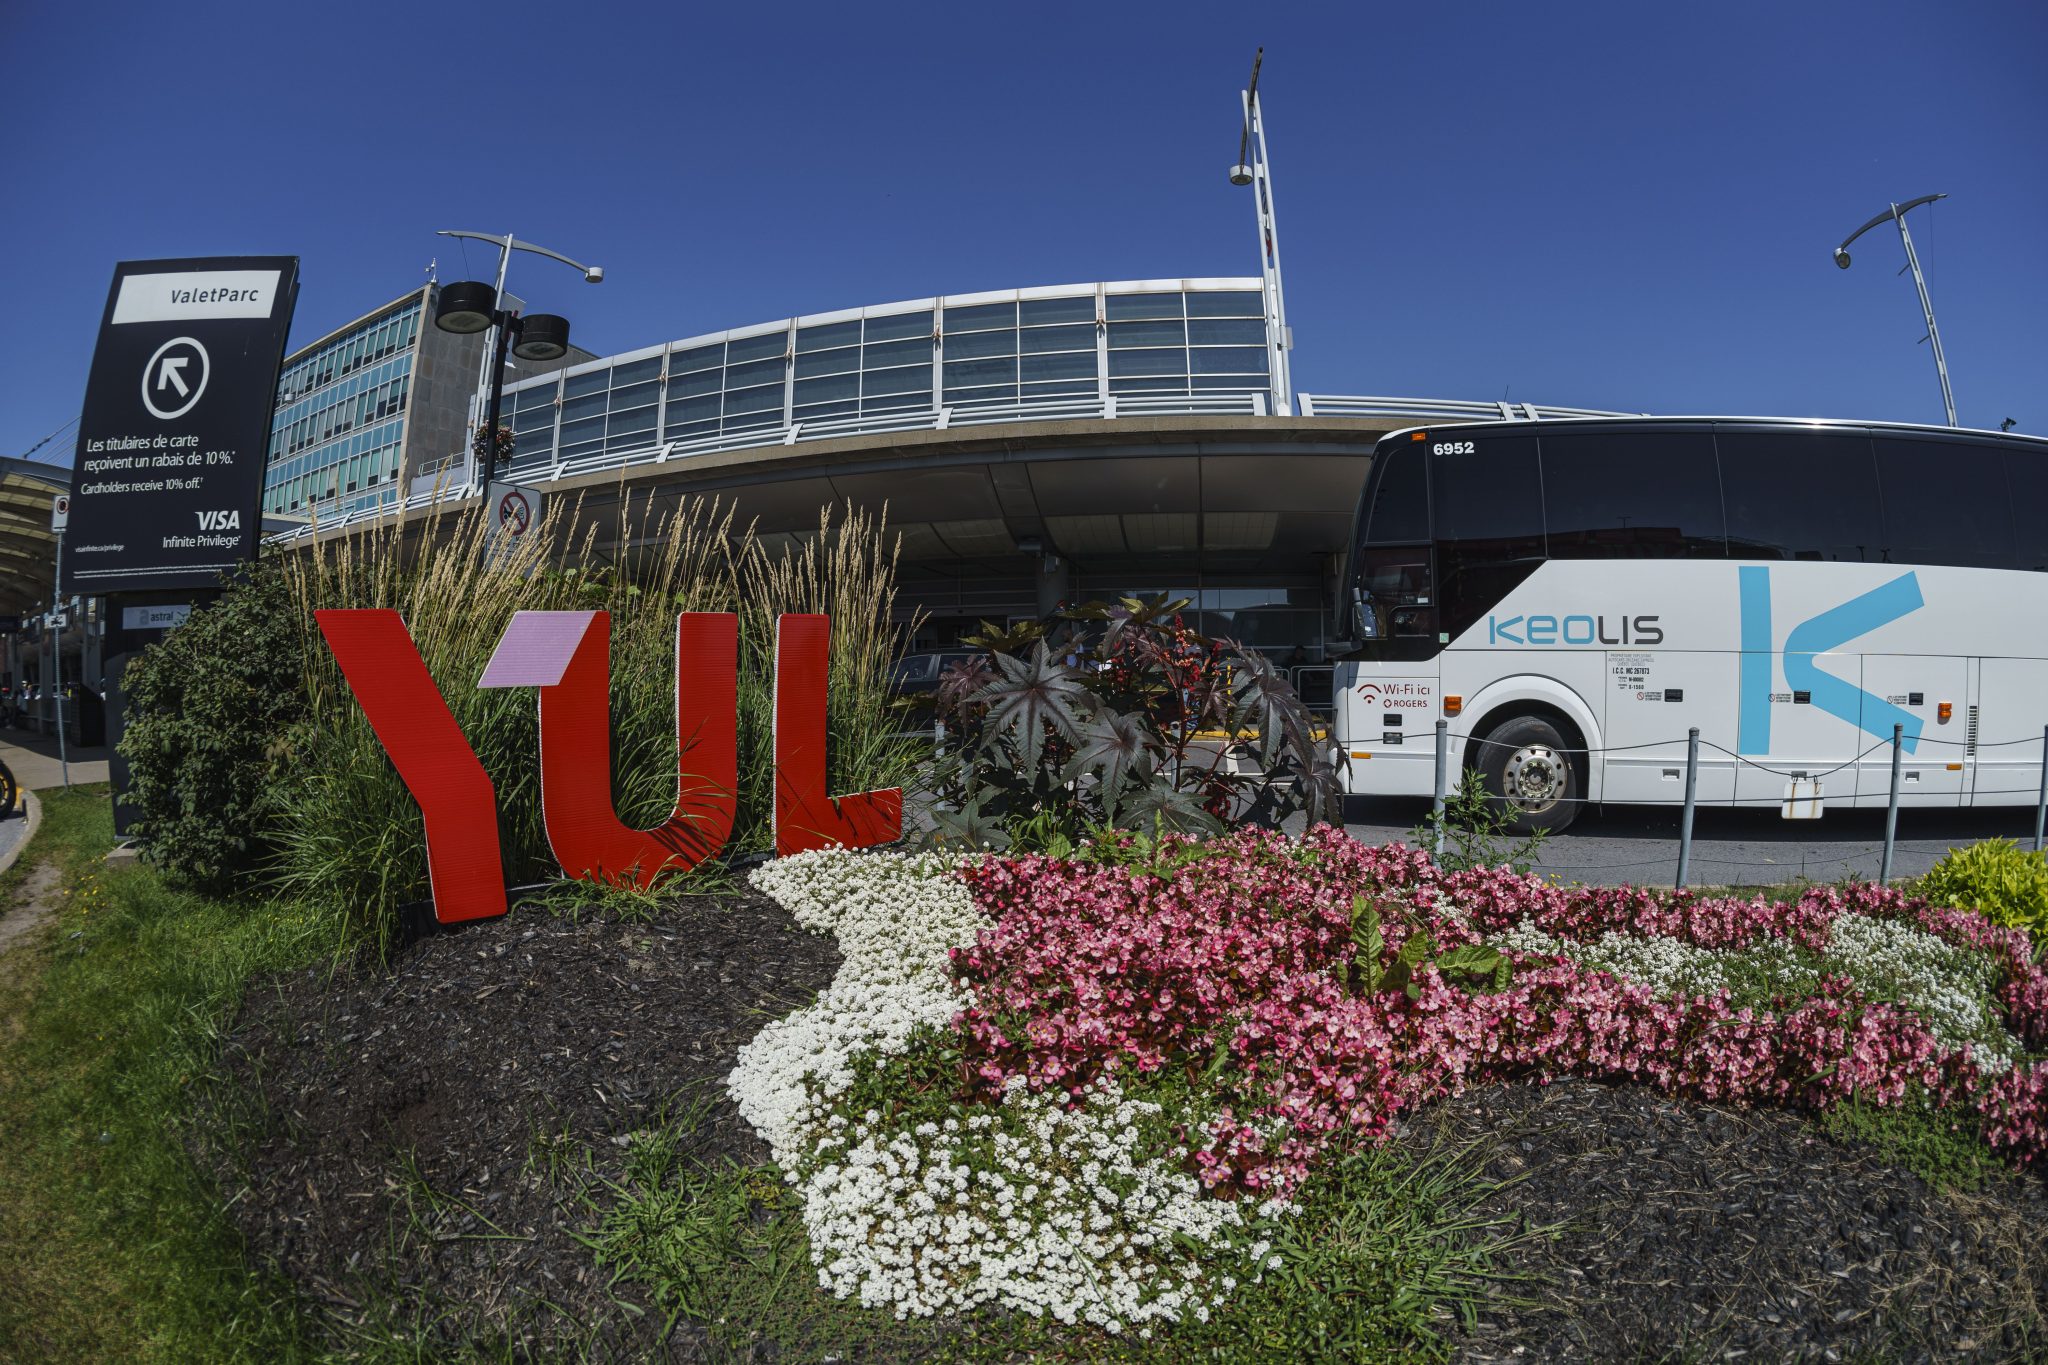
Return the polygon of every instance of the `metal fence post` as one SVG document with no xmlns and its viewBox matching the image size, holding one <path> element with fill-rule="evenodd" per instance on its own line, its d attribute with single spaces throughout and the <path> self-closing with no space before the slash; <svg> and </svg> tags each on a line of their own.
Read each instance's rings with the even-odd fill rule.
<svg viewBox="0 0 2048 1365">
<path fill-rule="evenodd" d="M 1889 796 L 1884 843 L 1879 877 L 1880 885 L 1888 885 L 1893 863 L 1897 817 L 1900 796 L 1903 724 L 1895 724 L 1893 734 Z"/>
<path fill-rule="evenodd" d="M 2043 726 L 2042 771 L 2039 795 L 2037 805 L 2033 847 L 2038 852 L 2044 849 L 2044 834 L 2048 834 L 2048 725 Z"/>
<path fill-rule="evenodd" d="M 1692 726 L 1688 733 L 1688 753 L 1681 824 L 1679 857 L 1676 881 L 1676 887 L 1683 890 L 1688 880 L 1696 805 L 1697 775 L 1700 729 Z"/>
<path fill-rule="evenodd" d="M 1433 812 L 1433 857 L 1441 857 L 1444 838 L 1444 818 L 1446 806 L 1448 746 L 1447 739 L 1447 720 L 1439 718 L 1435 723 L 1435 766 Z"/>
</svg>

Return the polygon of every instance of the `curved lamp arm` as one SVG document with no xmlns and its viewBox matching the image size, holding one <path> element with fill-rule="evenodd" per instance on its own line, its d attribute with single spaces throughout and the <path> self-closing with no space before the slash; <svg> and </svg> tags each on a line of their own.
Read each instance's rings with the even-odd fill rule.
<svg viewBox="0 0 2048 1365">
<path fill-rule="evenodd" d="M 519 240 L 510 234 L 499 235 L 457 230 L 438 230 L 437 235 L 480 240 L 492 243 L 505 250 L 518 250 L 546 256 L 566 264 L 583 273 L 589 283 L 601 283 L 603 278 L 603 268 L 587 266 L 567 256 L 534 243 Z"/>
<path fill-rule="evenodd" d="M 1944 192 L 1922 196 L 1902 204 L 1894 205 L 1885 212 L 1875 216 L 1844 239 L 1835 250 L 1839 252 L 1843 251 L 1860 236 L 1879 224 L 1902 216 L 1913 208 L 1946 197 Z"/>
</svg>

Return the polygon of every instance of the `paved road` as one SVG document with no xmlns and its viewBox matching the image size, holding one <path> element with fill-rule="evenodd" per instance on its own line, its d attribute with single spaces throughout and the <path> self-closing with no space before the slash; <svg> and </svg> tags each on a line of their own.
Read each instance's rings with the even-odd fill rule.
<svg viewBox="0 0 2048 1365">
<path fill-rule="evenodd" d="M 1854 874 L 1874 879 L 1879 871 L 1884 831 L 1884 811 L 1834 810 L 1818 821 L 1785 821 L 1773 811 L 1702 809 L 1696 815 L 1691 882 L 1696 885 L 1763 885 L 1800 880 L 1832 881 Z M 1606 884 L 1671 885 L 1676 873 L 1679 810 L 1616 806 L 1586 810 L 1569 830 L 1546 840 L 1534 864 L 1554 880 Z M 1919 876 L 1951 847 L 2002 835 L 2030 848 L 2035 814 L 2031 808 L 1941 811 L 1907 808 L 1900 812 L 1894 877 Z M 1346 805 L 1346 827 L 1356 837 L 1373 843 L 1402 838 L 1430 812 L 1427 800 L 1352 797 Z"/>
</svg>

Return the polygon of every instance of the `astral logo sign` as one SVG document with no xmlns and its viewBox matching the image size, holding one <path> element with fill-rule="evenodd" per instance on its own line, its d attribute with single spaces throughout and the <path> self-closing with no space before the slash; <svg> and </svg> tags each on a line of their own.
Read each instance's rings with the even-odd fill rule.
<svg viewBox="0 0 2048 1365">
<path fill-rule="evenodd" d="M 1663 643 L 1664 635 L 1657 615 L 1618 616 L 1611 619 L 1607 616 L 1533 614 L 1502 619 L 1489 615 L 1488 620 L 1488 643 L 1521 646 L 1588 645 L 1593 644 L 1643 646 Z"/>
<path fill-rule="evenodd" d="M 481 688 L 538 688 L 542 812 L 550 850 L 570 878 L 647 886 L 662 872 L 688 869 L 717 854 L 731 837 L 737 806 L 738 618 L 728 613 L 686 613 L 676 620 L 678 796 L 672 816 L 651 830 L 633 830 L 618 819 L 612 802 L 608 612 L 517 612 L 479 682 Z M 377 609 L 316 611 L 318 625 L 380 742 L 423 813 L 435 918 L 446 923 L 501 916 L 507 912 L 494 786 L 447 707 L 397 611 Z M 779 855 L 836 844 L 855 847 L 891 842 L 901 833 L 902 791 L 886 789 L 832 798 L 826 795 L 826 697 L 830 628 L 824 615 L 784 615 L 777 620 L 773 707 L 773 838 Z"/>
</svg>

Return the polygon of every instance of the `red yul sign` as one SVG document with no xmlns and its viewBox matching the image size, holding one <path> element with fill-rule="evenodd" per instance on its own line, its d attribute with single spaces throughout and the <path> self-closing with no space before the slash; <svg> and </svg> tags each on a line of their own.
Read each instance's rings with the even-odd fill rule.
<svg viewBox="0 0 2048 1365">
<path fill-rule="evenodd" d="M 566 876 L 647 886 L 661 873 L 693 867 L 720 852 L 731 836 L 737 805 L 737 617 L 723 613 L 686 613 L 677 617 L 676 706 L 679 790 L 674 813 L 654 829 L 633 830 L 616 817 L 611 787 L 609 613 L 601 611 L 516 612 L 477 686 L 538 688 L 542 812 L 549 845 Z M 435 919 L 444 923 L 500 916 L 507 912 L 494 786 L 448 709 L 396 610 L 318 610 L 315 617 L 353 693 L 423 816 Z M 778 856 L 830 845 L 857 847 L 893 841 L 901 832 L 902 790 L 886 789 L 829 798 L 826 793 L 826 698 L 830 623 L 825 615 L 791 614 L 777 618 L 773 700 L 774 842 Z"/>
</svg>

